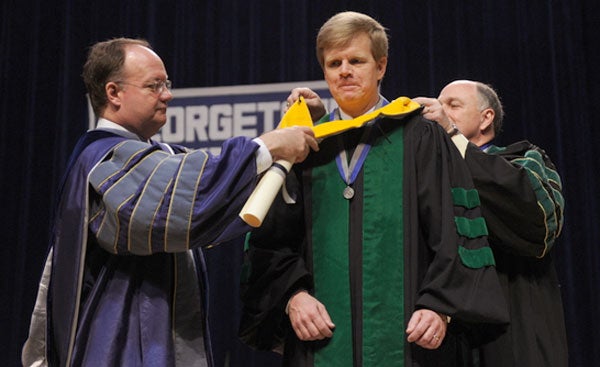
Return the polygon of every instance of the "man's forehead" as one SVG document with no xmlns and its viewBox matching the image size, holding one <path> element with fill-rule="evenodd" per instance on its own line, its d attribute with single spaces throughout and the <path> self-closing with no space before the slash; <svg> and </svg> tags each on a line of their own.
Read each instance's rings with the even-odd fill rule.
<svg viewBox="0 0 600 367">
<path fill-rule="evenodd" d="M 466 83 L 457 83 L 455 84 L 451 84 L 445 87 L 440 93 L 438 99 L 443 100 L 447 102 L 452 101 L 461 101 L 470 100 L 471 98 L 476 96 L 476 88 L 474 84 Z"/>
<path fill-rule="evenodd" d="M 371 40 L 367 33 L 360 33 L 351 38 L 348 39 L 338 44 L 328 47 L 323 50 L 324 54 L 327 55 L 343 53 L 353 53 L 362 54 L 360 53 L 370 54 L 371 50 Z"/>
<path fill-rule="evenodd" d="M 155 52 L 150 49 L 140 45 L 133 45 L 126 51 L 126 55 L 123 67 L 124 73 L 140 76 L 147 76 L 147 74 L 158 74 L 157 79 L 163 78 L 162 74 L 166 73 L 162 61 Z"/>
</svg>

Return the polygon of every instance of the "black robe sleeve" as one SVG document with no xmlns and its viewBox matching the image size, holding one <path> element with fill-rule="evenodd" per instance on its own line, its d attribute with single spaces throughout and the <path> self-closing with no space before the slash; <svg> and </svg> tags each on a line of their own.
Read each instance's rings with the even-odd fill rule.
<svg viewBox="0 0 600 367">
<path fill-rule="evenodd" d="M 482 212 L 488 226 L 490 242 L 495 248 L 514 255 L 534 257 L 544 257 L 553 245 L 562 227 L 563 198 L 561 192 L 561 183 L 554 165 L 544 151 L 528 142 L 522 141 L 501 149 L 496 149 L 489 154 L 481 151 L 472 144 L 468 147 L 465 159 L 482 202 Z"/>
<path fill-rule="evenodd" d="M 427 121 L 420 120 L 407 125 L 405 143 L 414 145 L 405 153 L 413 155 L 405 158 L 406 170 L 405 184 L 410 186 L 405 192 L 405 205 L 415 208 L 408 216 L 409 221 L 419 220 L 419 226 L 412 225 L 408 227 L 411 232 L 406 245 L 407 266 L 412 267 L 414 271 L 407 273 L 421 280 L 412 286 L 417 288 L 405 291 L 407 310 L 412 307 L 430 309 L 452 316 L 456 323 L 461 322 L 472 326 L 492 324 L 505 325 L 508 320 L 506 304 L 503 298 L 492 252 L 488 243 L 487 230 L 480 206 L 477 201 L 462 203 L 458 198 L 460 192 L 477 194 L 466 164 L 444 130 Z M 416 295 L 413 303 L 410 298 Z"/>
<path fill-rule="evenodd" d="M 285 310 L 288 301 L 291 295 L 301 289 L 311 290 L 312 278 L 300 253 L 304 239 L 304 220 L 298 176 L 293 171 L 286 177 L 286 189 L 295 202 L 291 204 L 285 203 L 281 191 L 277 196 L 261 227 L 254 229 L 248 237 L 245 263 L 247 278 L 242 280 L 242 293 L 243 309 L 240 330 L 240 338 L 250 346 L 260 350 L 271 350 L 282 344 L 286 332 L 290 326 Z"/>
</svg>

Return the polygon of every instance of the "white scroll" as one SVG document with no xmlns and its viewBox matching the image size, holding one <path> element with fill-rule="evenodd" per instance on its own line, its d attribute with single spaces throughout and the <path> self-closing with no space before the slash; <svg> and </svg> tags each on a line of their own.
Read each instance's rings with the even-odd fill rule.
<svg viewBox="0 0 600 367">
<path fill-rule="evenodd" d="M 284 160 L 278 160 L 273 165 L 264 175 L 240 212 L 240 216 L 246 223 L 255 228 L 260 226 L 271 206 L 277 194 L 285 181 L 285 178 L 293 164 Z"/>
</svg>

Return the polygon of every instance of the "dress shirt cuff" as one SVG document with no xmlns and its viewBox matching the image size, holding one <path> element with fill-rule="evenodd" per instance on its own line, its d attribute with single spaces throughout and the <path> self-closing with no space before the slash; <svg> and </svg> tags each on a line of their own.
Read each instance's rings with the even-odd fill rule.
<svg viewBox="0 0 600 367">
<path fill-rule="evenodd" d="M 253 141 L 259 144 L 259 148 L 256 152 L 255 155 L 257 170 L 257 174 L 261 174 L 273 165 L 273 160 L 271 155 L 268 149 L 262 139 L 258 138 L 254 138 Z"/>
</svg>

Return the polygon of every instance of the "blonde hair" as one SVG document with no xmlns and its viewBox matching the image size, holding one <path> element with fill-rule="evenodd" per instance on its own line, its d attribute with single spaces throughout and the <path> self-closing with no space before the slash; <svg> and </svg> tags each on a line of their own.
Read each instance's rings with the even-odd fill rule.
<svg viewBox="0 0 600 367">
<path fill-rule="evenodd" d="M 371 51 L 373 56 L 376 61 L 388 56 L 388 36 L 384 27 L 374 19 L 367 15 L 357 12 L 348 11 L 339 13 L 330 18 L 323 24 L 318 33 L 316 41 L 316 50 L 317 58 L 321 66 L 324 67 L 324 50 L 333 48 L 342 47 L 348 44 L 358 33 L 364 33 L 368 35 L 371 40 Z"/>
</svg>

